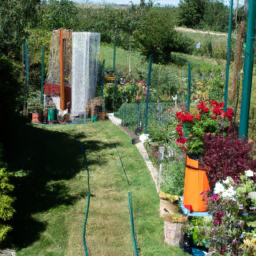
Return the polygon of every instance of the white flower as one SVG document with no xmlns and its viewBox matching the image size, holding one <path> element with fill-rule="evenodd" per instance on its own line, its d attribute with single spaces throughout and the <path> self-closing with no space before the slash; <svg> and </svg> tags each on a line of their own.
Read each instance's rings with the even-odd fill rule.
<svg viewBox="0 0 256 256">
<path fill-rule="evenodd" d="M 221 182 L 217 182 L 215 186 L 214 191 L 215 194 L 218 193 L 225 199 L 235 200 L 234 199 L 235 194 L 236 196 L 236 192 L 232 186 L 228 186 L 230 187 L 227 189 L 224 187 L 222 183 L 228 184 L 233 182 L 232 178 L 231 177 L 227 177 L 227 179 L 225 181 Z"/>
<path fill-rule="evenodd" d="M 253 177 L 254 175 L 253 170 L 252 172 L 249 168 L 249 170 L 245 171 L 246 177 Z"/>
</svg>

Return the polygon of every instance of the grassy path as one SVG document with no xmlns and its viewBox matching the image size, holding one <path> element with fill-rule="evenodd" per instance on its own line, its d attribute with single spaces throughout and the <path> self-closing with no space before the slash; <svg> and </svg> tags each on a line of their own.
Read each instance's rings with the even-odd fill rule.
<svg viewBox="0 0 256 256">
<path fill-rule="evenodd" d="M 163 219 L 159 217 L 159 198 L 146 166 L 135 145 L 131 144 L 130 138 L 117 127 L 109 122 L 99 122 L 91 124 L 66 126 L 59 126 L 43 129 L 26 125 L 20 129 L 22 135 L 17 138 L 17 145 L 14 149 L 13 156 L 9 163 L 14 172 L 23 167 L 23 174 L 15 178 L 17 203 L 16 207 L 17 211 L 14 220 L 13 243 L 19 250 L 17 256 L 33 255 L 48 256 L 66 255 L 70 256 L 84 255 L 84 251 L 82 238 L 83 224 L 86 210 L 87 190 L 87 174 L 78 140 L 83 143 L 88 159 L 90 174 L 91 193 L 95 195 L 91 200 L 87 227 L 86 238 L 90 256 L 118 256 L 133 255 L 127 194 L 128 190 L 126 180 L 116 151 L 112 143 L 115 142 L 122 158 L 131 186 L 136 235 L 141 256 L 162 256 L 167 255 L 180 256 L 185 254 L 179 248 L 169 247 L 164 244 Z M 22 145 L 22 152 L 18 145 Z M 28 162 L 23 159 L 30 159 Z"/>
</svg>

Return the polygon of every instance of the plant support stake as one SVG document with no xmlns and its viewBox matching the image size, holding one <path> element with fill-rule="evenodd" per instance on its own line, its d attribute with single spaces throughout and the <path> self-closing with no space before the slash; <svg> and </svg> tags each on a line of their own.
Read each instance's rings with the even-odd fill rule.
<svg viewBox="0 0 256 256">
<path fill-rule="evenodd" d="M 228 111 L 227 110 L 228 97 L 228 93 L 229 75 L 229 71 L 230 59 L 231 43 L 232 25 L 233 6 L 233 0 L 231 0 L 230 5 L 229 25 L 228 38 L 228 44 L 227 55 L 226 72 L 225 90 L 224 93 L 224 112 Z"/>
<path fill-rule="evenodd" d="M 254 54 L 254 46 L 255 28 L 256 6 L 256 1 L 254 0 L 249 0 L 247 31 L 247 38 L 245 54 L 244 76 L 243 83 L 242 93 L 241 110 L 240 118 L 239 133 L 239 138 L 244 137 L 244 139 L 247 139 L 248 133 L 248 125 L 250 106 L 251 91 L 252 81 L 253 68 Z"/>
<path fill-rule="evenodd" d="M 114 49 L 113 64 L 113 71 L 115 74 L 116 69 L 115 64 L 116 66 L 116 48 L 117 34 L 117 26 L 116 24 L 115 30 L 115 34 Z"/>
<path fill-rule="evenodd" d="M 148 111 L 149 97 L 149 93 L 150 83 L 151 77 L 152 61 L 152 53 L 149 58 L 148 74 L 147 81 L 147 91 L 146 104 L 145 123 L 145 132 L 143 133 L 147 134 L 147 127 L 148 115 Z"/>
<path fill-rule="evenodd" d="M 23 111 L 24 115 L 28 114 L 27 113 L 27 100 L 28 96 L 29 80 L 29 75 L 28 60 L 28 56 L 27 41 L 25 40 L 23 40 L 24 52 L 24 61 L 23 65 L 25 65 L 25 71 L 26 83 L 24 92 L 24 96 Z"/>
<path fill-rule="evenodd" d="M 64 80 L 64 67 L 63 50 L 63 33 L 62 29 L 59 30 L 60 36 L 60 108 L 61 110 L 65 110 L 65 97 Z"/>
<path fill-rule="evenodd" d="M 42 49 L 41 64 L 41 107 L 45 106 L 44 105 L 43 100 L 44 96 L 43 98 L 44 91 L 43 88 L 44 90 L 44 45 L 42 45 Z"/>
<path fill-rule="evenodd" d="M 105 58 L 103 62 L 102 75 L 102 101 L 103 99 L 102 108 L 102 112 L 106 111 L 105 110 L 104 94 L 104 90 L 105 80 Z"/>
<path fill-rule="evenodd" d="M 187 111 L 190 111 L 190 99 L 191 83 L 191 66 L 189 62 L 188 69 L 188 80 L 187 95 Z"/>
</svg>

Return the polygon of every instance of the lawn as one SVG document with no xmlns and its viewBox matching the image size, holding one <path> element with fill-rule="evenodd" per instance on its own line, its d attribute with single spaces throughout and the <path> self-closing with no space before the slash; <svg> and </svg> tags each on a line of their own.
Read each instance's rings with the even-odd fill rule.
<svg viewBox="0 0 256 256">
<path fill-rule="evenodd" d="M 14 135 L 10 144 L 11 154 L 7 157 L 9 169 L 16 173 L 14 178 L 16 202 L 14 206 L 17 211 L 13 220 L 12 242 L 17 251 L 17 256 L 34 255 L 84 255 L 82 236 L 88 190 L 87 183 L 87 174 L 79 142 L 83 143 L 89 163 L 91 193 L 94 195 L 91 200 L 86 235 L 86 239 L 90 255 L 133 255 L 127 194 L 128 189 L 125 177 L 115 148 L 112 147 L 114 142 L 117 146 L 131 185 L 130 190 L 132 194 L 136 236 L 141 255 L 176 255 L 185 255 L 181 249 L 174 247 L 169 247 L 164 244 L 164 221 L 159 216 L 159 199 L 153 182 L 142 158 L 135 145 L 131 144 L 130 138 L 117 127 L 109 122 L 105 121 L 88 124 L 59 126 L 43 128 L 33 126 L 22 121 L 14 128 Z"/>
</svg>

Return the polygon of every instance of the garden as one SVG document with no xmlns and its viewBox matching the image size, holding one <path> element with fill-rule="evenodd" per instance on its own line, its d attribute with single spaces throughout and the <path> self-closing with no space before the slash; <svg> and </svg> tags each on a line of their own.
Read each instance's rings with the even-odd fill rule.
<svg viewBox="0 0 256 256">
<path fill-rule="evenodd" d="M 9 0 L 0 4 L 0 118 L 1 122 L 0 149 L 0 249 L 9 248 L 3 252 L 15 255 L 173 255 L 256 256 L 256 205 L 255 84 L 255 71 L 253 65 L 254 30 L 249 26 L 255 18 L 252 12 L 256 7 L 252 0 L 241 4 L 238 0 L 236 7 L 228 6 L 218 0 L 182 0 L 177 7 L 156 5 L 151 1 L 129 6 L 97 5 L 73 2 L 68 0 L 32 1 L 19 1 Z M 117 118 L 120 128 L 110 123 L 110 117 Z M 247 3 L 252 4 L 253 8 L 248 8 Z M 153 178 L 152 169 L 157 173 Z"/>
</svg>

